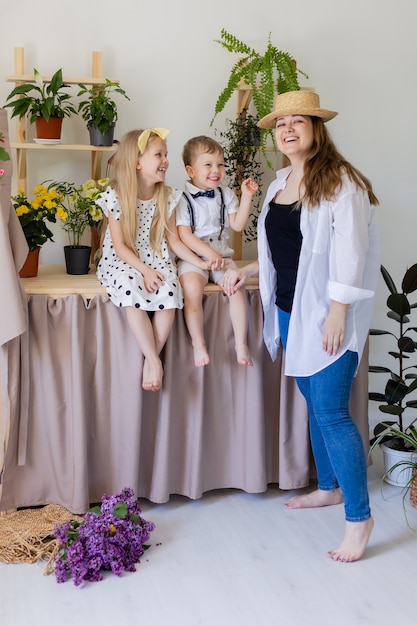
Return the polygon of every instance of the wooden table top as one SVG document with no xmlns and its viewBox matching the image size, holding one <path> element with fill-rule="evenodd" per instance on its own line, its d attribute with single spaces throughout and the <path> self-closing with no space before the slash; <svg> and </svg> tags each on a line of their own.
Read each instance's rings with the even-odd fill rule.
<svg viewBox="0 0 417 626">
<path fill-rule="evenodd" d="M 20 279 L 27 295 L 48 295 L 52 297 L 61 297 L 73 294 L 79 294 L 88 299 L 90 299 L 98 295 L 106 295 L 106 290 L 100 283 L 96 275 L 95 266 L 91 266 L 89 273 L 84 275 L 70 275 L 66 273 L 65 265 L 40 265 L 37 277 Z M 252 290 L 258 289 L 258 278 L 250 278 L 245 289 Z M 220 287 L 215 284 L 209 283 L 205 289 L 205 293 L 221 292 Z M 243 266 L 251 262 L 249 261 L 236 261 L 238 266 Z"/>
</svg>

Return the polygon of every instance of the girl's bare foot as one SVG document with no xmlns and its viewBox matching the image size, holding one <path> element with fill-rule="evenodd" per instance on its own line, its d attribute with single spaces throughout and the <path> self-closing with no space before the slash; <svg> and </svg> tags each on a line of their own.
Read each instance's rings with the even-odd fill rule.
<svg viewBox="0 0 417 626">
<path fill-rule="evenodd" d="M 310 493 L 296 496 L 289 499 L 284 506 L 289 509 L 310 508 L 320 507 L 340 504 L 343 502 L 343 498 L 340 489 L 332 490 L 322 490 L 318 489 Z"/>
<path fill-rule="evenodd" d="M 156 361 L 151 363 L 146 357 L 144 360 L 142 386 L 144 390 L 154 391 L 158 391 L 162 386 L 163 370 L 161 361 L 159 359 Z"/>
<path fill-rule="evenodd" d="M 237 362 L 242 365 L 249 366 L 253 366 L 253 362 L 251 358 L 248 346 L 245 344 L 243 344 L 239 346 L 236 346 Z"/>
<path fill-rule="evenodd" d="M 209 364 L 210 360 L 207 349 L 205 345 L 206 344 L 196 345 L 193 344 L 194 356 L 195 366 L 200 367 L 205 366 Z"/>
<path fill-rule="evenodd" d="M 352 562 L 361 558 L 367 546 L 374 524 L 373 518 L 370 518 L 363 522 L 346 522 L 346 531 L 345 536 L 339 548 L 328 552 L 328 555 L 332 560 L 342 562 Z"/>
</svg>

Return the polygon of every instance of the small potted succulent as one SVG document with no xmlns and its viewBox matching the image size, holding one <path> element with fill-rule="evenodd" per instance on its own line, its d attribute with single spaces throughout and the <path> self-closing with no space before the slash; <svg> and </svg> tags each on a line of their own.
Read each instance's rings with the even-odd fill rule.
<svg viewBox="0 0 417 626">
<path fill-rule="evenodd" d="M 36 134 L 38 139 L 60 140 L 62 123 L 64 117 L 70 117 L 78 112 L 71 100 L 71 95 L 65 91 L 69 86 L 64 83 L 62 77 L 62 68 L 56 71 L 50 80 L 45 80 L 38 71 L 34 68 L 34 83 L 26 83 L 17 85 L 8 96 L 4 106 L 12 109 L 12 118 L 16 116 L 21 119 L 28 113 L 29 122 L 36 124 Z"/>
<path fill-rule="evenodd" d="M 105 84 L 98 85 L 94 85 L 87 87 L 83 84 L 79 84 L 80 90 L 77 95 L 85 98 L 78 104 L 78 111 L 82 116 L 90 133 L 90 141 L 91 145 L 104 146 L 111 146 L 113 142 L 114 130 L 118 115 L 117 105 L 110 94 L 117 93 L 130 100 L 125 91 L 120 87 L 118 82 L 105 79 Z"/>
</svg>

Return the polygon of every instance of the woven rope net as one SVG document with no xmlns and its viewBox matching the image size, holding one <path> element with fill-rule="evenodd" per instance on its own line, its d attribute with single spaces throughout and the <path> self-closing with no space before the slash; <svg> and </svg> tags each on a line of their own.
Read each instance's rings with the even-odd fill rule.
<svg viewBox="0 0 417 626">
<path fill-rule="evenodd" d="M 60 524 L 73 519 L 82 520 L 83 518 L 72 513 L 61 505 L 50 504 L 41 508 L 35 509 L 25 509 L 0 514 L 0 561 L 7 563 L 33 563 L 40 560 L 47 562 L 44 574 L 50 574 L 54 569 L 54 561 L 59 549 L 59 542 L 53 535 L 55 524 Z"/>
</svg>

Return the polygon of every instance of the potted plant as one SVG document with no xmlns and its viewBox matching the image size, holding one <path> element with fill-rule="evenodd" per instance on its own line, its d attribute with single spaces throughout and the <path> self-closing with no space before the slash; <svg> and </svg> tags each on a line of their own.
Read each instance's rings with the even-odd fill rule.
<svg viewBox="0 0 417 626">
<path fill-rule="evenodd" d="M 29 248 L 29 253 L 26 261 L 19 273 L 21 277 L 32 277 L 37 275 L 39 254 L 41 247 L 49 240 L 53 241 L 53 232 L 47 227 L 47 222 L 56 223 L 56 216 L 60 201 L 60 197 L 56 190 L 49 190 L 43 185 L 37 185 L 34 190 L 34 198 L 30 202 L 23 190 L 19 192 L 11 198 L 13 206 L 18 217 Z"/>
<path fill-rule="evenodd" d="M 243 84 L 252 89 L 252 99 L 258 120 L 273 111 L 274 99 L 277 94 L 299 89 L 298 74 L 308 78 L 306 74 L 297 68 L 296 61 L 289 53 L 280 50 L 271 43 L 271 34 L 269 33 L 266 50 L 264 54 L 258 52 L 222 28 L 220 40 L 215 41 L 230 52 L 242 55 L 232 67 L 227 84 L 218 97 L 216 102 L 214 115 L 211 121 L 211 126 L 216 117 L 225 107 L 239 86 Z M 268 135 L 274 137 L 270 130 L 261 132 L 261 147 L 264 149 Z"/>
<path fill-rule="evenodd" d="M 108 178 L 98 181 L 89 180 L 80 186 L 64 181 L 60 182 L 48 181 L 48 189 L 57 191 L 59 199 L 59 209 L 57 213 L 69 238 L 69 245 L 64 247 L 65 260 L 68 274 L 87 274 L 90 266 L 91 245 L 82 245 L 82 238 L 88 226 L 101 226 L 103 215 L 101 208 L 96 204 L 95 200 L 106 187 L 108 183 Z"/>
<path fill-rule="evenodd" d="M 402 486 L 408 483 L 407 473 L 403 471 L 406 465 L 411 468 L 416 450 L 416 418 L 409 417 L 409 411 L 417 408 L 417 399 L 405 399 L 417 389 L 417 363 L 409 363 L 410 358 L 417 350 L 417 344 L 412 337 L 417 331 L 417 327 L 413 326 L 409 317 L 413 309 L 417 308 L 417 303 L 411 304 L 407 296 L 417 290 L 417 263 L 406 271 L 402 280 L 401 291 L 398 290 L 391 276 L 384 266 L 381 266 L 381 272 L 390 293 L 387 300 L 387 317 L 398 324 L 398 331 L 394 332 L 376 329 L 370 329 L 370 336 L 388 335 L 394 339 L 394 350 L 389 350 L 388 354 L 395 360 L 395 369 L 383 366 L 369 365 L 369 372 L 379 374 L 383 373 L 389 375 L 383 392 L 369 392 L 369 399 L 380 403 L 379 409 L 382 413 L 395 418 L 382 421 L 375 426 L 371 442 L 371 450 L 378 444 L 383 449 L 385 464 L 385 481 Z"/>
<path fill-rule="evenodd" d="M 111 146 L 113 142 L 114 129 L 118 116 L 118 112 L 116 103 L 110 94 L 117 93 L 130 100 L 125 91 L 120 87 L 118 82 L 105 79 L 105 84 L 97 85 L 93 85 L 88 88 L 83 84 L 79 84 L 80 90 L 77 96 L 85 96 L 88 98 L 81 101 L 78 106 L 78 110 L 87 124 L 87 127 L 90 133 L 90 141 L 91 145 L 102 145 Z"/>
<path fill-rule="evenodd" d="M 70 117 L 77 112 L 71 100 L 71 96 L 65 91 L 69 86 L 64 83 L 62 77 L 62 69 L 57 70 L 50 80 L 44 80 L 40 73 L 34 68 L 34 83 L 26 83 L 17 85 L 8 96 L 4 106 L 12 109 L 12 118 L 16 116 L 22 118 L 28 113 L 30 123 L 35 123 L 37 139 L 60 140 L 62 121 L 64 117 Z"/>
<path fill-rule="evenodd" d="M 256 239 L 257 227 L 257 221 L 259 213 L 262 184 L 262 166 L 259 149 L 260 139 L 260 129 L 257 125 L 257 119 L 244 108 L 235 120 L 226 120 L 226 130 L 218 132 L 219 139 L 224 151 L 226 170 L 230 187 L 234 190 L 239 199 L 241 194 L 241 184 L 246 178 L 250 177 L 258 183 L 258 189 L 252 204 L 252 208 L 248 224 L 244 231 L 245 241 L 250 242 Z"/>
</svg>

